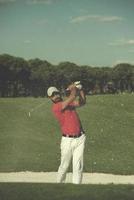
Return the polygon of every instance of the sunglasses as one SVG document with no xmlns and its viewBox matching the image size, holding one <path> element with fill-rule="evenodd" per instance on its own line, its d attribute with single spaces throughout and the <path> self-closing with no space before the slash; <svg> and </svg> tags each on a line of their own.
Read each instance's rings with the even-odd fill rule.
<svg viewBox="0 0 134 200">
<path fill-rule="evenodd" d="M 56 95 L 60 95 L 60 92 L 53 92 L 51 96 L 52 97 L 54 97 Z"/>
</svg>

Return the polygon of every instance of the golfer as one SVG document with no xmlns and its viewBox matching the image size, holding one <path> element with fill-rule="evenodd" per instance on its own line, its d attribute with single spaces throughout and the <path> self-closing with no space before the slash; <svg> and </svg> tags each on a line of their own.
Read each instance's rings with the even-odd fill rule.
<svg viewBox="0 0 134 200">
<path fill-rule="evenodd" d="M 85 139 L 86 139 L 82 125 L 78 115 L 76 111 L 76 108 L 81 106 L 85 104 L 86 102 L 86 98 L 81 84 L 76 85 L 75 83 L 79 83 L 80 82 L 76 82 L 73 84 L 69 85 L 68 89 L 66 90 L 70 91 L 70 95 L 64 100 L 63 100 L 59 91 L 56 87 L 52 87 L 48 88 L 47 92 L 48 96 L 52 101 L 53 102 L 52 111 L 58 120 L 60 124 L 62 134 L 61 143 L 61 162 L 58 171 L 57 182 L 59 183 L 63 183 L 65 182 L 67 170 L 70 164 L 70 163 L 72 159 L 73 171 L 72 182 L 75 184 L 79 184 L 82 182 L 83 162 L 83 155 L 85 143 Z M 78 95 L 79 99 L 77 100 L 76 98 Z"/>
</svg>

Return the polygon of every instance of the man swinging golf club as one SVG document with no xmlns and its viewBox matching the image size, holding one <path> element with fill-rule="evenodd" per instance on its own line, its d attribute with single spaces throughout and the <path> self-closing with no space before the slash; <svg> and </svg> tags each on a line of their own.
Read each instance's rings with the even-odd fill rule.
<svg viewBox="0 0 134 200">
<path fill-rule="evenodd" d="M 47 91 L 48 96 L 52 101 L 53 102 L 52 111 L 58 120 L 60 124 L 62 134 L 61 143 L 61 162 L 58 170 L 57 183 L 61 183 L 65 182 L 67 170 L 72 159 L 73 168 L 73 172 L 72 181 L 75 184 L 79 184 L 82 182 L 83 162 L 83 156 L 85 143 L 85 139 L 86 139 L 82 125 L 78 115 L 76 111 L 76 108 L 81 106 L 85 104 L 86 102 L 86 98 L 84 92 L 80 83 L 80 81 L 77 81 L 70 85 L 67 89 L 70 93 L 67 98 L 63 100 L 59 91 L 56 87 L 49 87 Z M 77 101 L 76 97 L 78 96 L 80 97 Z"/>
</svg>

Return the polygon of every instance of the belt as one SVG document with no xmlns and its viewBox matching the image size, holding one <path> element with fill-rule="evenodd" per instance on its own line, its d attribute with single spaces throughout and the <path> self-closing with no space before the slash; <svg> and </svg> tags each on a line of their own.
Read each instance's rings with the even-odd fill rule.
<svg viewBox="0 0 134 200">
<path fill-rule="evenodd" d="M 75 138 L 79 138 L 82 134 L 83 136 L 84 132 L 79 133 L 81 134 L 75 135 L 63 134 L 61 135 L 64 137 Z"/>
</svg>

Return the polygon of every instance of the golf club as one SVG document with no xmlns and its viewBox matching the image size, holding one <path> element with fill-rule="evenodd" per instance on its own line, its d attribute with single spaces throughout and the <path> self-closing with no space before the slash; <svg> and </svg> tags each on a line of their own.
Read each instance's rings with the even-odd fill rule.
<svg viewBox="0 0 134 200">
<path fill-rule="evenodd" d="M 40 104 L 33 108 L 28 112 L 28 116 L 31 117 L 31 113 L 46 103 L 44 102 Z"/>
</svg>

